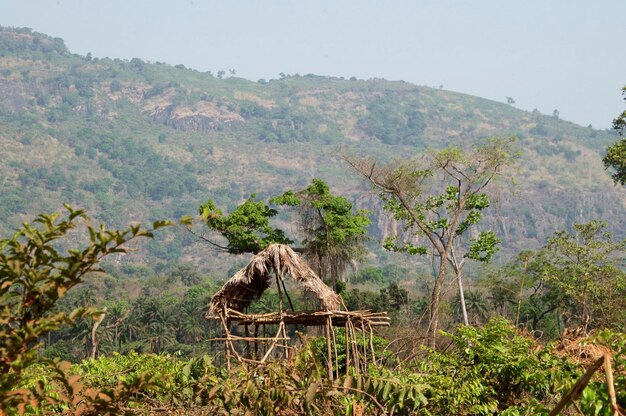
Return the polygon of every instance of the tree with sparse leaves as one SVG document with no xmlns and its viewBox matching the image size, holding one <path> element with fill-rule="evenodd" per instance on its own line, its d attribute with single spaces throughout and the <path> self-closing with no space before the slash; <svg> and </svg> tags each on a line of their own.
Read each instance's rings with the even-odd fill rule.
<svg viewBox="0 0 626 416">
<path fill-rule="evenodd" d="M 385 248 L 412 254 L 427 254 L 431 248 L 431 253 L 438 258 L 438 270 L 431 294 L 430 307 L 430 319 L 428 331 L 430 343 L 434 347 L 439 323 L 439 307 L 442 289 L 448 265 L 453 266 L 459 285 L 459 293 L 463 302 L 461 271 L 466 259 L 488 261 L 493 255 L 499 240 L 491 230 L 478 233 L 478 238 L 471 240 L 464 254 L 460 253 L 459 237 L 480 221 L 483 210 L 489 206 L 489 199 L 484 189 L 518 157 L 512 146 L 512 140 L 492 139 L 485 144 L 468 149 L 452 147 L 439 151 L 430 152 L 425 159 L 398 161 L 383 166 L 373 159 L 359 159 L 344 157 L 354 170 L 370 182 L 383 200 L 385 209 L 404 225 L 404 229 L 416 236 L 427 239 L 427 245 L 391 239 L 385 242 Z M 443 185 L 444 193 L 435 191 Z"/>
</svg>

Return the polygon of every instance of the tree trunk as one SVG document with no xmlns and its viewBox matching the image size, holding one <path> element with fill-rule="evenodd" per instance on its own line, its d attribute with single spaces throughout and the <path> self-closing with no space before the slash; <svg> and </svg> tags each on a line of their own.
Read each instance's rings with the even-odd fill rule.
<svg viewBox="0 0 626 416">
<path fill-rule="evenodd" d="M 462 314 L 464 325 L 468 326 L 469 322 L 467 310 L 465 301 L 463 284 L 462 279 L 462 269 L 464 265 L 464 259 L 460 260 L 462 261 L 458 263 L 453 246 L 451 252 L 451 257 L 449 257 L 450 264 L 451 264 L 454 270 L 458 285 L 459 291 L 459 297 Z"/>
<path fill-rule="evenodd" d="M 468 326 L 469 324 L 468 316 L 466 306 L 464 294 L 464 290 L 462 280 L 462 274 L 460 269 L 455 268 L 455 272 L 458 284 L 460 301 L 464 325 Z"/>
<path fill-rule="evenodd" d="M 94 320 L 94 324 L 91 331 L 91 342 L 89 354 L 89 358 L 94 359 L 96 358 L 98 345 L 97 333 L 97 329 L 105 317 L 106 311 L 106 307 Z"/>
<path fill-rule="evenodd" d="M 446 262 L 447 260 L 445 256 L 440 256 L 440 267 L 439 272 L 435 281 L 431 296 L 430 313 L 430 320 L 427 335 L 429 346 L 434 349 L 436 346 L 436 337 L 438 329 L 439 309 L 441 290 L 445 278 L 446 268 Z"/>
</svg>

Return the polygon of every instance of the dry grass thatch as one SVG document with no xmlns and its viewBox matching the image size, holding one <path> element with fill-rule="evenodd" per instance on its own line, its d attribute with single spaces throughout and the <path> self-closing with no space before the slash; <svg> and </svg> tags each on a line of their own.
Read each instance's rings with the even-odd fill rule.
<svg viewBox="0 0 626 416">
<path fill-rule="evenodd" d="M 577 363 L 586 366 L 590 366 L 597 360 L 605 355 L 613 356 L 613 352 L 610 348 L 593 341 L 591 336 L 580 330 L 580 327 L 573 330 L 565 330 L 561 338 L 555 344 L 555 353 L 560 356 L 565 356 Z"/>
<path fill-rule="evenodd" d="M 272 244 L 264 250 L 255 255 L 247 266 L 235 274 L 212 298 L 209 305 L 209 314 L 218 314 L 226 308 L 242 311 L 263 293 L 270 285 L 273 276 L 272 271 L 279 277 L 289 274 L 293 279 L 301 284 L 306 291 L 314 295 L 321 303 L 323 310 L 338 310 L 341 304 L 341 298 L 319 278 L 307 264 L 288 246 L 279 244 Z"/>
</svg>

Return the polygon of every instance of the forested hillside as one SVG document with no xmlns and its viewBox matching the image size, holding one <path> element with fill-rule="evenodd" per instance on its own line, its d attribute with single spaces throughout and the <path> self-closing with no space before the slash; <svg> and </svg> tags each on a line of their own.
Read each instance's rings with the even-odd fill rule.
<svg viewBox="0 0 626 416">
<path fill-rule="evenodd" d="M 0 28 L 0 370 L 0 414 L 127 414 L 540 415 L 573 414 L 619 415 L 626 405 L 626 221 L 626 188 L 614 184 L 602 163 L 608 145 L 615 143 L 603 161 L 611 168 L 623 167 L 622 144 L 612 132 L 579 126 L 552 115 L 523 111 L 509 105 L 436 88 L 378 79 L 364 80 L 293 74 L 255 82 L 235 77 L 236 71 L 199 72 L 180 65 L 74 55 L 61 40 L 24 29 Z M 613 124 L 622 134 L 623 114 Z"/>
<path fill-rule="evenodd" d="M 36 213 L 57 211 L 65 201 L 83 208 L 110 226 L 196 214 L 198 206 L 209 198 L 228 211 L 253 193 L 264 199 L 309 184 L 312 178 L 321 177 L 339 192 L 349 196 L 361 208 L 371 208 L 375 220 L 369 234 L 379 240 L 391 231 L 377 200 L 336 155 L 339 147 L 349 154 L 375 156 L 383 160 L 414 155 L 426 149 L 440 149 L 447 145 L 473 143 L 490 136 L 517 136 L 522 158 L 510 180 L 499 184 L 496 199 L 485 215 L 485 225 L 494 228 L 508 251 L 539 247 L 550 232 L 593 219 L 604 219 L 617 237 L 626 234 L 624 189 L 614 187 L 602 167 L 601 155 L 614 138 L 610 133 L 560 120 L 558 116 L 522 111 L 505 104 L 444 90 L 379 79 L 362 80 L 293 74 L 273 80 L 248 81 L 217 70 L 215 74 L 159 63 L 79 56 L 68 51 L 62 40 L 24 29 L 1 29 L 0 34 L 0 143 L 2 155 L 0 162 L 0 230 L 6 233 Z M 134 259 L 169 262 L 206 256 L 206 250 L 190 244 L 196 239 L 182 232 L 163 241 L 149 243 L 149 250 Z"/>
</svg>

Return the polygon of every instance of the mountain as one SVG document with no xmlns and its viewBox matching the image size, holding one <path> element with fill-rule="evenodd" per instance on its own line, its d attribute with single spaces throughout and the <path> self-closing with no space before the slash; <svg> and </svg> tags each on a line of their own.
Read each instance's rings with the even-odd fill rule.
<svg viewBox="0 0 626 416">
<path fill-rule="evenodd" d="M 195 213 L 198 206 L 210 197 L 227 210 L 254 193 L 261 198 L 308 185 L 314 176 L 328 181 L 336 192 L 348 195 L 361 207 L 371 207 L 377 219 L 371 233 L 379 237 L 393 227 L 380 212 L 379 204 L 363 182 L 349 173 L 346 166 L 335 156 L 339 147 L 350 153 L 371 155 L 384 160 L 413 155 L 429 148 L 441 148 L 450 144 L 470 144 L 490 136 L 517 136 L 522 159 L 514 174 L 515 184 L 501 184 L 487 222 L 503 237 L 507 251 L 540 246 L 551 232 L 591 219 L 605 219 L 614 235 L 626 236 L 626 191 L 613 185 L 600 164 L 605 147 L 616 139 L 610 132 L 582 127 L 555 117 L 517 109 L 509 105 L 446 90 L 380 79 L 361 80 L 309 75 L 281 75 L 281 79 L 254 82 L 232 76 L 199 72 L 182 66 L 75 55 L 68 50 L 62 40 L 24 29 L 4 28 L 0 29 L 0 230 L 3 236 L 36 213 L 60 210 L 64 202 L 84 208 L 94 217 L 114 227 Z M 150 263 L 202 258 L 208 250 L 194 245 L 195 237 L 176 229 L 149 243 L 142 260 Z"/>
</svg>

